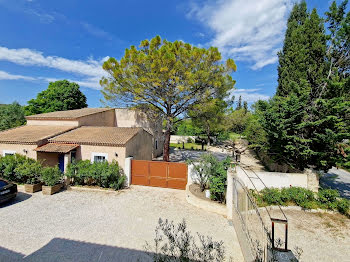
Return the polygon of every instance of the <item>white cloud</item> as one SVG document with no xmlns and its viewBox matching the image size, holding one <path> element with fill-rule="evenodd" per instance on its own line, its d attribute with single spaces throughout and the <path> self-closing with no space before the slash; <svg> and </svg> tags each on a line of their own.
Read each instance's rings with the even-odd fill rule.
<svg viewBox="0 0 350 262">
<path fill-rule="evenodd" d="M 21 49 L 11 49 L 0 46 L 0 60 L 11 62 L 19 65 L 44 67 L 56 69 L 64 72 L 73 73 L 79 75 L 81 79 L 73 80 L 66 79 L 75 82 L 82 86 L 95 89 L 101 89 L 99 82 L 102 76 L 106 76 L 106 74 L 102 68 L 102 64 L 110 57 L 105 57 L 99 60 L 96 60 L 90 57 L 85 61 L 79 60 L 72 60 L 55 56 L 44 56 L 42 52 L 25 48 Z M 0 70 L 0 80 L 20 80 L 18 79 L 34 81 L 32 80 L 49 81 L 55 81 L 60 79 L 41 77 L 35 77 L 16 75 L 14 75 Z"/>
<path fill-rule="evenodd" d="M 292 6 L 293 0 L 221 0 L 217 1 L 208 1 L 204 4 L 200 3 L 192 3 L 188 16 L 196 18 L 212 30 L 215 35 L 209 44 L 213 45 L 218 47 L 225 57 L 230 56 L 237 60 L 252 62 L 252 69 L 259 69 L 267 65 L 277 62 L 277 53 L 281 46 L 283 39 L 286 26 L 287 15 Z"/>
<path fill-rule="evenodd" d="M 260 100 L 268 100 L 270 97 L 267 95 L 259 93 L 258 91 L 262 90 L 258 88 L 259 89 L 236 89 L 230 94 L 233 95 L 234 95 L 236 100 L 241 96 L 242 97 L 242 101 L 247 101 L 248 103 L 252 103 L 257 101 Z"/>
<path fill-rule="evenodd" d="M 8 73 L 4 71 L 0 71 L 0 80 L 26 80 L 31 81 L 35 80 L 35 78 L 26 76 L 19 75 L 13 74 Z"/>
<path fill-rule="evenodd" d="M 21 49 L 9 49 L 5 47 L 0 47 L 0 60 L 7 61 L 17 64 L 21 65 L 30 66 L 39 66 L 57 69 L 66 72 L 72 73 L 76 73 L 82 75 L 94 77 L 98 76 L 101 77 L 105 74 L 102 68 L 102 60 L 98 61 L 90 58 L 88 61 L 74 60 L 70 60 L 65 58 L 54 56 L 45 56 L 40 52 L 33 50 L 25 48 Z"/>
</svg>

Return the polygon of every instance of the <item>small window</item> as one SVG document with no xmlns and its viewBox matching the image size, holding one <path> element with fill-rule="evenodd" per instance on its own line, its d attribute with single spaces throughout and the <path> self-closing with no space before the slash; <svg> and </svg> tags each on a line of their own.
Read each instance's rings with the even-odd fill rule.
<svg viewBox="0 0 350 262">
<path fill-rule="evenodd" d="M 158 140 L 156 140 L 155 143 L 155 148 L 157 151 L 158 147 Z"/>
<path fill-rule="evenodd" d="M 91 162 L 101 162 L 108 161 L 108 154 L 106 153 L 92 153 L 91 156 Z"/>
<path fill-rule="evenodd" d="M 102 162 L 106 161 L 106 160 L 105 156 L 95 155 L 94 158 L 94 162 Z"/>
<path fill-rule="evenodd" d="M 13 155 L 17 152 L 13 151 L 7 150 L 3 150 L 3 156 L 12 155 Z"/>
</svg>

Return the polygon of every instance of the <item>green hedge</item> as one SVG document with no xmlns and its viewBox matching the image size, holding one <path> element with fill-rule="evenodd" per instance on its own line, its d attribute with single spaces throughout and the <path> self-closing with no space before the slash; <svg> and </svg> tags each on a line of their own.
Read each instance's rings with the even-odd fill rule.
<svg viewBox="0 0 350 262">
<path fill-rule="evenodd" d="M 117 162 L 113 161 L 112 163 L 104 162 L 98 162 L 92 163 L 88 160 L 80 161 L 74 162 L 68 165 L 66 174 L 71 180 L 71 184 L 76 185 L 94 185 L 99 186 L 105 188 L 112 188 L 116 190 L 123 188 L 126 180 L 126 178 L 123 174 Z"/>
<path fill-rule="evenodd" d="M 320 208 L 324 209 L 337 210 L 343 214 L 348 215 L 350 210 L 350 201 L 339 197 L 339 193 L 337 190 L 327 189 L 320 189 L 318 193 L 316 194 L 310 190 L 304 188 L 298 187 L 292 187 L 288 188 L 279 189 L 275 188 L 266 188 L 259 192 L 252 191 L 253 196 L 255 197 L 256 201 L 259 206 L 274 205 L 280 205 L 284 206 L 291 205 L 297 205 L 309 209 L 313 209 Z"/>
<path fill-rule="evenodd" d="M 11 181 L 17 183 L 32 184 L 36 184 L 42 182 L 47 185 L 54 185 L 58 183 L 62 182 L 63 173 L 56 167 L 50 167 L 44 168 L 41 163 L 33 159 L 26 157 L 22 155 L 17 154 L 13 155 L 8 155 L 0 158 L 0 177 L 6 180 Z"/>
</svg>

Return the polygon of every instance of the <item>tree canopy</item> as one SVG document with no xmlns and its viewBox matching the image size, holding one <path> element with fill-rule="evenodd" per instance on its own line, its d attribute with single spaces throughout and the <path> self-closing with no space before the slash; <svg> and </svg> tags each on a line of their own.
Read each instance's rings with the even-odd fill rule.
<svg viewBox="0 0 350 262">
<path fill-rule="evenodd" d="M 169 152 L 170 132 L 175 124 L 185 118 L 188 112 L 199 104 L 226 93 L 234 87 L 235 82 L 229 74 L 237 69 L 233 60 L 229 59 L 223 62 L 220 53 L 216 47 L 201 48 L 179 41 L 170 42 L 157 36 L 150 40 L 143 40 L 139 47 L 132 46 L 126 50 L 124 55 L 119 61 L 111 57 L 103 65 L 103 69 L 108 73 L 108 77 L 104 77 L 101 82 L 105 102 L 118 105 L 123 104 L 130 107 L 141 108 L 147 113 L 151 113 L 165 119 L 165 141 L 163 151 L 163 157 L 164 161 L 169 161 Z"/>
<path fill-rule="evenodd" d="M 81 92 L 78 84 L 64 80 L 60 80 L 55 82 L 50 82 L 47 89 L 39 93 L 35 99 L 31 99 L 28 104 L 25 108 L 26 115 L 30 115 L 37 114 L 59 111 L 78 109 L 87 107 L 87 100 L 85 95 Z"/>
<path fill-rule="evenodd" d="M 4 130 L 15 127 L 20 126 L 26 123 L 26 121 L 23 107 L 17 102 L 13 102 L 12 104 L 6 105 L 1 105 L 0 108 L 0 130 Z"/>
<path fill-rule="evenodd" d="M 251 137 L 262 136 L 256 139 L 262 143 L 257 148 L 264 148 L 276 161 L 286 163 L 301 170 L 309 166 L 313 166 L 320 169 L 327 170 L 336 164 L 343 155 L 339 153 L 345 152 L 343 144 L 350 135 L 350 112 L 349 65 L 350 13 L 345 13 L 347 1 L 343 1 L 338 7 L 334 1 L 326 15 L 326 21 L 330 34 L 326 36 L 324 20 L 317 13 L 316 8 L 309 14 L 305 1 L 295 5 L 289 17 L 283 49 L 279 54 L 278 81 L 278 86 L 276 94 L 268 103 L 259 102 L 254 119 L 255 127 L 261 126 L 265 131 L 259 133 L 251 132 Z"/>
</svg>

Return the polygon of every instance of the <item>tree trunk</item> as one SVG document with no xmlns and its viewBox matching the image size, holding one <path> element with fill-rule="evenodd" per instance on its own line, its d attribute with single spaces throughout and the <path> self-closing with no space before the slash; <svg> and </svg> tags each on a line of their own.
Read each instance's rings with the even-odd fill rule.
<svg viewBox="0 0 350 262">
<path fill-rule="evenodd" d="M 168 127 L 165 133 L 165 139 L 163 149 L 163 161 L 169 162 L 169 157 L 170 141 L 171 129 L 169 128 Z"/>
<path fill-rule="evenodd" d="M 207 145 L 210 146 L 211 145 L 210 140 L 210 130 L 208 126 L 207 129 L 207 139 L 208 137 Z"/>
</svg>

